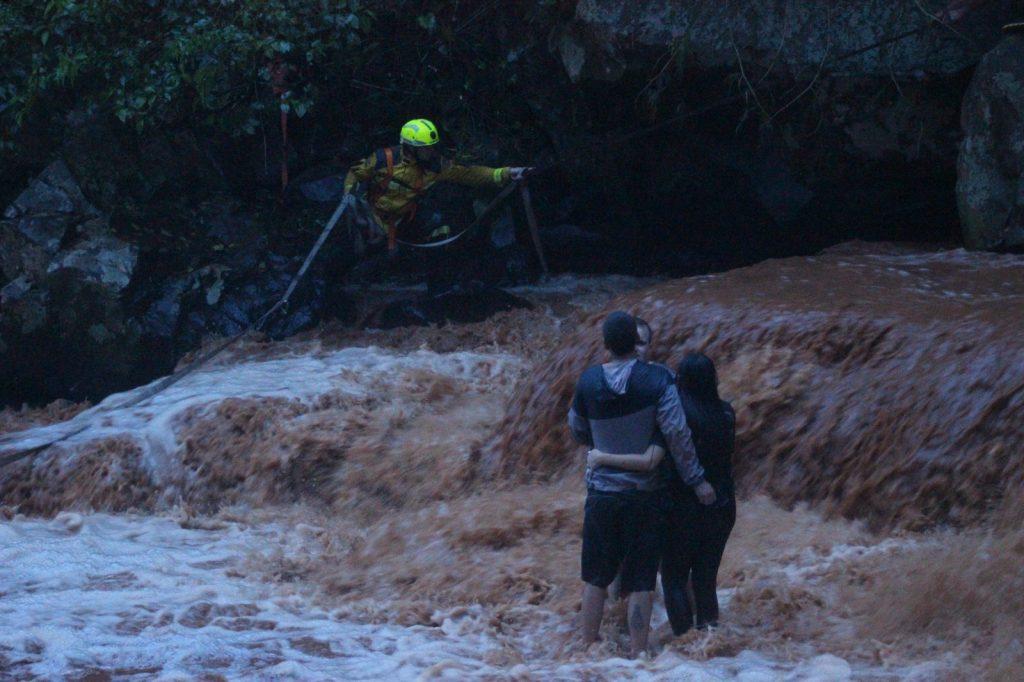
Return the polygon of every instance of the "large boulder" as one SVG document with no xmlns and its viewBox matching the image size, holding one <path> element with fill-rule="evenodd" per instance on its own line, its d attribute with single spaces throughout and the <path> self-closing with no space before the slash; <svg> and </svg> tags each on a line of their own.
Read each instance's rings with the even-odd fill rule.
<svg viewBox="0 0 1024 682">
<path fill-rule="evenodd" d="M 50 164 L 5 211 L 0 226 L 0 268 L 0 381 L 6 401 L 16 398 L 90 397 L 123 386 L 131 379 L 138 334 L 122 306 L 122 294 L 130 284 L 138 259 L 138 248 L 117 237 L 111 229 L 108 218 L 86 199 L 75 179 L 62 160 Z"/>
<path fill-rule="evenodd" d="M 964 99 L 962 111 L 963 140 L 961 144 L 958 165 L 957 197 L 965 244 L 976 249 L 1024 248 L 1024 35 L 1012 35 L 1005 39 L 985 56 L 976 71 Z"/>
<path fill-rule="evenodd" d="M 229 195 L 216 194 L 186 210 L 178 209 L 162 222 L 151 222 L 142 230 L 128 226 L 120 233 L 112 227 L 110 216 L 90 202 L 64 160 L 48 166 L 6 209 L 0 230 L 0 403 L 37 402 L 61 398 L 94 400 L 169 372 L 181 356 L 201 345 L 206 338 L 231 336 L 249 329 L 282 297 L 306 253 L 307 243 L 271 244 L 266 223 Z M 326 309 L 329 315 L 351 318 L 347 299 L 329 283 L 335 274 L 328 265 L 337 244 L 327 248 L 292 296 L 288 308 L 268 321 L 261 330 L 278 339 L 317 323 Z"/>
<path fill-rule="evenodd" d="M 44 275 L 53 256 L 57 253 L 70 229 L 103 220 L 95 207 L 86 200 L 67 167 L 61 160 L 49 165 L 4 212 L 0 227 L 0 265 L 5 282 L 19 278 L 35 280 Z"/>
<path fill-rule="evenodd" d="M 282 297 L 301 264 L 314 237 L 299 239 L 292 235 L 287 257 L 271 243 L 266 225 L 255 218 L 245 205 L 227 195 L 216 195 L 200 203 L 183 219 L 188 226 L 177 226 L 178 231 L 188 230 L 188 242 L 169 245 L 170 253 L 153 249 L 144 254 L 140 276 L 130 292 L 130 305 L 136 316 L 149 354 L 176 358 L 197 347 L 206 337 L 235 335 L 249 328 Z M 333 240 L 321 253 L 291 297 L 286 313 L 269 320 L 261 330 L 276 338 L 287 336 L 318 322 L 327 304 L 327 267 L 340 245 Z M 346 311 L 329 310 L 329 314 L 345 315 Z"/>
</svg>

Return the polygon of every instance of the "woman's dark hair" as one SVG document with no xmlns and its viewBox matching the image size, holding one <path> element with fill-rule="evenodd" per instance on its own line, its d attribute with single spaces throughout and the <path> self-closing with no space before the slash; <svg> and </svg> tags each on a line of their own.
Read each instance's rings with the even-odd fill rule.
<svg viewBox="0 0 1024 682">
<path fill-rule="evenodd" d="M 681 394 L 684 392 L 703 402 L 707 402 L 716 406 L 719 402 L 718 383 L 717 372 L 711 359 L 702 353 L 690 353 L 683 358 L 677 370 L 677 386 Z"/>
<path fill-rule="evenodd" d="M 731 407 L 719 398 L 717 373 L 712 359 L 701 353 L 692 353 L 685 356 L 678 367 L 676 383 L 686 418 L 692 433 L 698 455 L 707 477 L 714 484 L 723 484 L 731 485 L 732 473 L 731 459 L 735 441 L 735 416 Z"/>
</svg>

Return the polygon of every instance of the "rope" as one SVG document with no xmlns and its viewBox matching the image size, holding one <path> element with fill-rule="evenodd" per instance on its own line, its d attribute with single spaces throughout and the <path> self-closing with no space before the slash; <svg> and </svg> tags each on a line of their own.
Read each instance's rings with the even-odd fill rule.
<svg viewBox="0 0 1024 682">
<path fill-rule="evenodd" d="M 415 243 L 396 239 L 396 243 L 415 248 L 428 249 L 441 247 L 454 242 L 471 231 L 477 228 L 488 216 L 497 205 L 511 194 L 511 192 L 520 184 L 517 182 L 511 182 L 489 203 L 475 220 L 467 227 L 455 235 L 440 241 L 425 243 Z"/>
<path fill-rule="evenodd" d="M 469 231 L 468 228 L 461 231 L 455 235 L 442 240 L 425 243 L 420 243 L 410 242 L 396 238 L 394 243 L 413 248 L 428 249 L 442 247 L 452 243 L 459 239 Z"/>
<path fill-rule="evenodd" d="M 165 377 L 129 400 L 107 409 L 123 409 L 136 406 L 148 400 L 177 383 L 252 332 L 260 330 L 276 312 L 287 306 L 289 299 L 345 210 L 351 205 L 353 200 L 350 195 L 346 195 L 339 204 L 300 268 L 291 281 L 283 296 L 265 313 L 246 329 L 224 340 L 210 350 L 179 370 Z M 89 429 L 89 424 L 46 443 L 24 450 L 15 452 L 0 458 L 0 468 L 25 458 L 41 453 L 57 443 L 63 442 Z"/>
<path fill-rule="evenodd" d="M 354 200 L 351 195 L 346 194 L 339 203 L 337 207 L 298 271 L 292 280 L 282 298 L 257 321 L 253 328 L 259 328 L 278 310 L 286 305 L 301 279 L 305 274 L 318 252 L 325 242 L 341 216 Z"/>
</svg>

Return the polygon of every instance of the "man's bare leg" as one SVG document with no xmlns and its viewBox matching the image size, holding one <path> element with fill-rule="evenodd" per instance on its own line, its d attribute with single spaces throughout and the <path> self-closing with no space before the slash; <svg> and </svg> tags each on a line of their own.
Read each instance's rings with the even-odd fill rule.
<svg viewBox="0 0 1024 682">
<path fill-rule="evenodd" d="M 581 612 L 582 618 L 582 632 L 584 644 L 588 646 L 597 640 L 603 615 L 604 604 L 607 594 L 607 590 L 585 583 L 583 592 Z"/>
<path fill-rule="evenodd" d="M 647 649 L 650 622 L 653 604 L 653 590 L 643 592 L 632 592 L 629 597 L 628 612 L 628 620 L 631 643 L 631 654 L 634 658 Z"/>
</svg>

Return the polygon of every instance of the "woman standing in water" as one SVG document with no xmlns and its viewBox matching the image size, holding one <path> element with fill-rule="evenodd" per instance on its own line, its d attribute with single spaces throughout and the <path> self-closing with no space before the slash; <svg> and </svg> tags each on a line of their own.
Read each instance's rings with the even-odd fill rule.
<svg viewBox="0 0 1024 682">
<path fill-rule="evenodd" d="M 732 463 L 735 441 L 735 414 L 731 405 L 719 397 L 717 372 L 713 363 L 705 354 L 696 353 L 685 356 L 678 369 L 676 383 L 700 461 L 705 470 L 705 476 L 715 489 L 716 501 L 710 505 L 700 505 L 690 492 L 677 485 L 673 486 L 678 498 L 682 495 L 696 515 L 692 534 L 680 533 L 672 534 L 683 542 L 670 540 L 661 566 L 667 611 L 678 616 L 671 622 L 676 635 L 688 630 L 692 622 L 684 587 L 688 576 L 692 582 L 698 628 L 712 627 L 718 624 L 717 574 L 728 538 L 735 523 L 736 507 Z M 691 535 L 690 548 L 686 548 L 685 535 Z"/>
<path fill-rule="evenodd" d="M 709 506 L 699 504 L 692 492 L 680 482 L 673 466 L 664 465 L 670 480 L 673 502 L 661 566 L 665 603 L 674 634 L 681 634 L 693 627 L 695 614 L 697 628 L 714 627 L 718 623 L 717 574 L 726 543 L 735 522 L 736 510 L 731 462 L 735 438 L 735 414 L 730 404 L 719 397 L 717 374 L 713 362 L 705 354 L 695 353 L 686 356 L 678 367 L 676 383 L 701 465 L 716 494 L 716 501 Z M 627 469 L 648 470 L 659 465 L 663 451 L 653 446 L 646 453 L 634 455 L 612 455 L 593 450 L 588 457 L 588 466 L 603 465 Z M 696 615 L 691 607 L 687 592 L 687 580 L 692 583 Z"/>
</svg>

